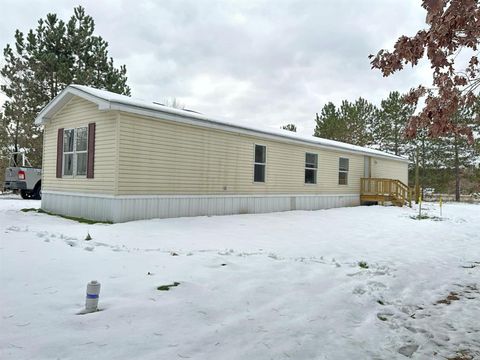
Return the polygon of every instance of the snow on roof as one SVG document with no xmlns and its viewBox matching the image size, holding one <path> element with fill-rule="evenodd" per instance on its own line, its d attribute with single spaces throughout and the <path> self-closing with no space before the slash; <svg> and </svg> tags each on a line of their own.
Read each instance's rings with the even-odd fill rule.
<svg viewBox="0 0 480 360">
<path fill-rule="evenodd" d="M 248 126 L 236 123 L 211 118 L 196 112 L 172 108 L 164 105 L 119 94 L 82 85 L 69 85 L 39 113 L 35 121 L 38 124 L 43 123 L 50 118 L 67 102 L 75 95 L 91 101 L 95 103 L 103 110 L 113 109 L 144 114 L 147 110 L 150 115 L 161 117 L 160 115 L 170 115 L 168 119 L 180 121 L 180 119 L 187 119 L 201 126 L 212 126 L 226 128 L 231 131 L 240 132 L 249 132 L 259 136 L 271 136 L 288 140 L 312 144 L 322 147 L 332 148 L 345 151 L 387 158 L 394 160 L 409 162 L 407 158 L 387 153 L 382 151 L 318 137 L 302 135 L 288 130 L 267 128 Z"/>
</svg>

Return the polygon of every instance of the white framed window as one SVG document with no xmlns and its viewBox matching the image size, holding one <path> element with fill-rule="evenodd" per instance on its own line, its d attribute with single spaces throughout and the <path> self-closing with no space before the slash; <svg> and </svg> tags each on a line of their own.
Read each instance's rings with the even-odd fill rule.
<svg viewBox="0 0 480 360">
<path fill-rule="evenodd" d="M 347 158 L 339 158 L 339 177 L 338 184 L 341 185 L 348 185 L 348 179 L 349 163 L 349 159 Z"/>
<path fill-rule="evenodd" d="M 262 145 L 255 144 L 254 147 L 254 182 L 263 182 L 264 184 L 266 177 L 266 146 Z"/>
<path fill-rule="evenodd" d="M 81 128 L 67 129 L 64 130 L 63 148 L 63 176 L 70 176 L 74 177 L 77 176 L 81 177 L 86 176 L 87 169 L 88 135 L 88 127 L 79 127 Z"/>
<path fill-rule="evenodd" d="M 64 129 L 63 148 L 63 176 L 73 176 L 74 141 L 74 135 L 75 129 Z"/>
<path fill-rule="evenodd" d="M 317 182 L 318 157 L 318 155 L 313 153 L 306 153 L 305 156 L 305 184 L 316 184 Z"/>
</svg>

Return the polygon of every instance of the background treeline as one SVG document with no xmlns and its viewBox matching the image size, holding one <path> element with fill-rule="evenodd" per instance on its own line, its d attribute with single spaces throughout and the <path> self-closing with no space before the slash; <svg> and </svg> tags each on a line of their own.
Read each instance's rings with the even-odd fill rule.
<svg viewBox="0 0 480 360">
<path fill-rule="evenodd" d="M 378 107 L 361 98 L 353 102 L 345 100 L 338 106 L 330 102 L 324 106 L 316 116 L 315 136 L 341 141 L 357 145 L 370 147 L 397 155 L 409 157 L 412 162 L 410 168 L 409 185 L 413 186 L 415 179 L 415 165 L 418 157 L 420 186 L 424 188 L 433 187 L 437 192 L 448 193 L 469 194 L 473 192 L 480 192 L 480 146 L 479 135 L 480 127 L 476 119 L 479 109 L 478 105 L 468 109 L 461 109 L 453 119 L 455 123 L 467 125 L 473 129 L 476 140 L 473 144 L 469 143 L 465 137 L 454 134 L 437 138 L 428 137 L 428 133 L 420 131 L 415 139 L 406 139 L 405 134 L 405 127 L 409 118 L 415 111 L 415 107 L 404 103 L 402 94 L 396 91 L 390 93 L 388 97 L 382 101 Z"/>
</svg>

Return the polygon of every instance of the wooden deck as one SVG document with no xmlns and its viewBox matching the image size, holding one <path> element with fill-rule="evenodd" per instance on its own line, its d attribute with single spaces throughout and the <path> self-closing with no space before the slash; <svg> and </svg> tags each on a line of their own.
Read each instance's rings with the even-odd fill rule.
<svg viewBox="0 0 480 360">
<path fill-rule="evenodd" d="M 361 203 L 373 203 L 371 202 L 382 204 L 389 202 L 397 206 L 402 206 L 406 205 L 411 206 L 412 194 L 411 190 L 407 185 L 400 181 L 395 179 L 379 178 L 361 178 L 361 184 L 360 199 Z"/>
</svg>

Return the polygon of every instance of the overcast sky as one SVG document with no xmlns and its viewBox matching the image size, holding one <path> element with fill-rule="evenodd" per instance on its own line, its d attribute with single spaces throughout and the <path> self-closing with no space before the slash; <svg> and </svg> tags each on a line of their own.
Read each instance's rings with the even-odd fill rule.
<svg viewBox="0 0 480 360">
<path fill-rule="evenodd" d="M 96 22 L 96 33 L 109 41 L 109 50 L 117 65 L 125 64 L 133 97 L 159 102 L 168 97 L 175 97 L 189 108 L 213 117 L 250 125 L 259 125 L 277 128 L 286 123 L 296 123 L 301 133 L 312 134 L 315 114 L 329 101 L 339 104 L 343 99 L 353 100 L 361 96 L 377 104 L 393 90 L 405 91 L 421 83 L 429 85 L 429 68 L 425 65 L 404 71 L 387 79 L 382 78 L 380 71 L 370 69 L 368 55 L 386 47 L 390 48 L 399 35 L 412 35 L 424 26 L 425 12 L 420 6 L 421 0 L 296 0 L 254 1 L 241 0 L 131 1 L 96 0 L 92 1 L 42 1 L 2 0 L 0 28 L 0 44 L 2 48 L 12 41 L 16 28 L 26 32 L 48 13 L 53 11 L 66 21 L 72 14 L 75 6 L 81 4 Z"/>
</svg>

